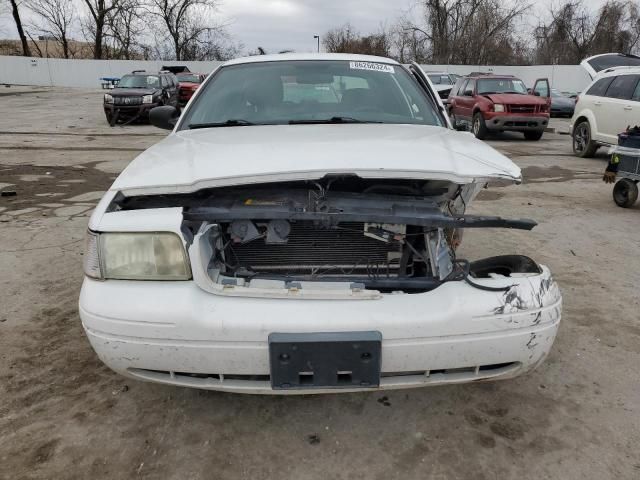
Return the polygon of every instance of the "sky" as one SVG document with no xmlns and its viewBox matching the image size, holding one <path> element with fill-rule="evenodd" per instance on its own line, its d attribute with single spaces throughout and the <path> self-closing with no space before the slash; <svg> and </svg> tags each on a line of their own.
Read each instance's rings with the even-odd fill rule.
<svg viewBox="0 0 640 480">
<path fill-rule="evenodd" d="M 416 20 L 420 17 L 419 0 L 222 0 L 217 13 L 235 41 L 244 45 L 245 51 L 254 50 L 259 46 L 271 53 L 289 49 L 301 52 L 315 51 L 317 45 L 313 35 L 322 35 L 331 28 L 340 26 L 348 22 L 363 34 L 377 31 L 382 26 L 391 26 L 399 17 L 406 15 Z M 17 38 L 17 33 L 5 0 L 0 0 L 0 38 Z M 530 13 L 523 20 L 525 25 L 535 26 L 539 16 L 544 16 L 550 5 L 559 3 L 559 0 L 530 0 L 535 4 Z M 594 9 L 600 6 L 605 0 L 583 0 L 586 5 Z"/>
</svg>

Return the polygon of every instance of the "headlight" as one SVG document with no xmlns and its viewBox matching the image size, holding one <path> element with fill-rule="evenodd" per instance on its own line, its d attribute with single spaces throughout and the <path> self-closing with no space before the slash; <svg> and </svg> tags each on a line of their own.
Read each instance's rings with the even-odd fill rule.
<svg viewBox="0 0 640 480">
<path fill-rule="evenodd" d="M 104 97 L 104 103 L 111 104 L 113 104 L 114 103 L 113 96 L 109 94 L 105 94 Z"/>
<path fill-rule="evenodd" d="M 191 275 L 185 250 L 180 237 L 173 233 L 105 233 L 97 234 L 89 231 L 87 242 L 87 251 L 84 262 L 85 266 L 85 273 L 92 278 L 140 280 L 189 280 Z"/>
<path fill-rule="evenodd" d="M 495 104 L 494 107 L 494 111 L 497 112 L 504 112 L 505 110 L 504 105 L 500 104 Z"/>
<path fill-rule="evenodd" d="M 142 98 L 142 103 L 145 104 L 149 104 L 153 103 L 153 95 L 144 95 Z"/>
</svg>

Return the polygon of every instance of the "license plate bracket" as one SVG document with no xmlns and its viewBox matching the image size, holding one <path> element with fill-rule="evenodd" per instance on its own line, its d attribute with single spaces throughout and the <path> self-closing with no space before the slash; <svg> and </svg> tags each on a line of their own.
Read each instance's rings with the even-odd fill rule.
<svg viewBox="0 0 640 480">
<path fill-rule="evenodd" d="M 286 333 L 273 333 L 269 335 L 269 345 L 271 384 L 274 390 L 333 388 L 369 388 L 378 387 L 380 382 L 381 350 L 382 334 L 377 331 L 358 332 Z"/>
</svg>

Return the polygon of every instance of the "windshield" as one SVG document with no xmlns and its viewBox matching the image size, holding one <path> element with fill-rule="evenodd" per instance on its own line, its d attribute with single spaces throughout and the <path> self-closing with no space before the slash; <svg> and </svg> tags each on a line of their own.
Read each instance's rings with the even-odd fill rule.
<svg viewBox="0 0 640 480">
<path fill-rule="evenodd" d="M 206 85 L 185 114 L 185 118 L 181 123 L 181 129 L 212 124 L 243 124 L 334 123 L 370 122 L 383 123 L 405 123 L 431 125 L 442 125 L 442 121 L 417 84 L 402 66 L 367 62 L 333 61 L 283 61 L 251 63 L 222 67 Z"/>
<path fill-rule="evenodd" d="M 489 78 L 485 79 L 479 79 L 477 83 L 477 90 L 478 94 L 505 93 L 527 94 L 527 89 L 522 80 L 510 78 Z"/>
<path fill-rule="evenodd" d="M 623 66 L 636 67 L 640 66 L 640 57 L 632 55 L 616 54 L 605 54 L 603 55 L 597 55 L 586 60 L 596 72 L 609 68 Z"/>
<path fill-rule="evenodd" d="M 438 74 L 429 74 L 428 76 L 432 83 L 435 84 L 439 84 L 448 85 L 452 84 L 451 80 L 449 76 L 450 75 Z"/>
<path fill-rule="evenodd" d="M 151 75 L 124 75 L 120 80 L 116 88 L 158 88 L 160 84 L 159 77 Z"/>
<path fill-rule="evenodd" d="M 181 82 L 201 83 L 201 80 L 199 75 L 191 74 L 178 74 L 177 77 L 178 81 Z"/>
</svg>

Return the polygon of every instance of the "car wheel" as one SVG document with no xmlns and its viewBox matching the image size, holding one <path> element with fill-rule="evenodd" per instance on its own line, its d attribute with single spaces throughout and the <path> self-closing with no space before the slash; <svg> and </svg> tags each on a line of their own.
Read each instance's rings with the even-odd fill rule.
<svg viewBox="0 0 640 480">
<path fill-rule="evenodd" d="M 580 157 L 593 157 L 598 147 L 596 143 L 592 141 L 589 122 L 585 120 L 581 122 L 575 127 L 573 135 L 573 150 L 574 154 Z"/>
<path fill-rule="evenodd" d="M 107 119 L 108 124 L 112 127 L 116 125 L 118 118 L 118 113 L 106 112 L 105 110 L 106 121 Z"/>
<path fill-rule="evenodd" d="M 613 199 L 618 206 L 625 208 L 631 207 L 636 201 L 638 197 L 638 188 L 636 183 L 629 179 L 623 178 L 616 183 L 613 189 Z"/>
<path fill-rule="evenodd" d="M 543 135 L 544 131 L 524 131 L 524 136 L 526 140 L 531 140 L 536 141 L 541 139 Z"/>
<path fill-rule="evenodd" d="M 473 118 L 472 130 L 475 137 L 481 140 L 485 139 L 488 133 L 488 128 L 487 130 L 485 122 L 480 112 L 477 112 Z"/>
</svg>

